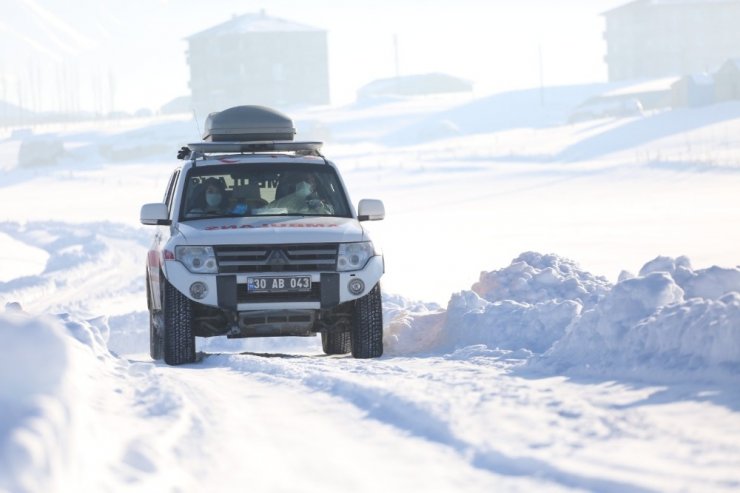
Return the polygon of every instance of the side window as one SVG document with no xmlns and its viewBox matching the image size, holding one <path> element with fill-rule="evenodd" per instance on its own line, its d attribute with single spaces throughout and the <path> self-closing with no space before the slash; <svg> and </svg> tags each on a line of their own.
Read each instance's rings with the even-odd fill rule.
<svg viewBox="0 0 740 493">
<path fill-rule="evenodd" d="M 179 176 L 180 171 L 179 169 L 174 172 L 169 181 L 165 194 L 164 201 L 167 206 L 169 211 L 171 212 L 172 204 L 174 194 L 175 184 L 176 186 L 178 176 Z"/>
</svg>

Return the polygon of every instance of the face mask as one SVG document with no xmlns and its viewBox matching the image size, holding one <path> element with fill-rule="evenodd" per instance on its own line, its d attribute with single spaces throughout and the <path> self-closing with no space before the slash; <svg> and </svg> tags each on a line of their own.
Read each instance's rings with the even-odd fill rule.
<svg viewBox="0 0 740 493">
<path fill-rule="evenodd" d="M 220 204 L 221 200 L 221 194 L 219 193 L 214 193 L 210 192 L 212 193 L 206 193 L 206 201 L 209 206 L 214 207 Z"/>
<path fill-rule="evenodd" d="M 296 192 L 295 192 L 298 196 L 305 197 L 306 197 L 312 193 L 312 188 L 310 184 L 308 182 L 302 181 L 303 182 L 299 182 L 296 186 Z"/>
</svg>

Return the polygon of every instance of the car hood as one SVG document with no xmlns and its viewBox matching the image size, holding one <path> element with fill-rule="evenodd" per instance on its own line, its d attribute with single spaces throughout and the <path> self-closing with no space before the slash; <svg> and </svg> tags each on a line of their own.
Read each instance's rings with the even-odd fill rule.
<svg viewBox="0 0 740 493">
<path fill-rule="evenodd" d="M 264 244 L 321 243 L 334 243 L 363 241 L 368 239 L 361 225 L 356 219 L 333 217 L 246 217 L 244 218 L 225 218 L 196 220 L 180 223 L 176 227 L 185 242 L 194 245 Z"/>
</svg>

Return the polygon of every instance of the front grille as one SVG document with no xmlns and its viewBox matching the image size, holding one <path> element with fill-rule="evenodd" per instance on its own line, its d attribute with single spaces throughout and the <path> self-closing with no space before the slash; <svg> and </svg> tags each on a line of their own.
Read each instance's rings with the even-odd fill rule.
<svg viewBox="0 0 740 493">
<path fill-rule="evenodd" d="M 219 268 L 219 273 L 226 274 L 257 273 L 268 272 L 303 272 L 336 271 L 337 249 L 337 244 L 312 244 L 310 245 L 254 245 L 218 246 L 214 248 Z"/>
<path fill-rule="evenodd" d="M 319 302 L 321 298 L 321 283 L 317 282 L 312 283 L 311 291 L 304 292 L 284 293 L 248 293 L 246 284 L 237 284 L 237 303 L 256 303 L 265 302 L 269 303 L 276 302 Z"/>
</svg>

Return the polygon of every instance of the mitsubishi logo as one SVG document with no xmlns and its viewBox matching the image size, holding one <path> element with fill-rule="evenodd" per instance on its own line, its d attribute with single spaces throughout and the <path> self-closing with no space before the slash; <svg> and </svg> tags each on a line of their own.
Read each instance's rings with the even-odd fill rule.
<svg viewBox="0 0 740 493">
<path fill-rule="evenodd" d="M 273 249 L 269 255 L 266 262 L 269 265 L 286 265 L 290 263 L 290 260 L 282 249 Z"/>
</svg>

